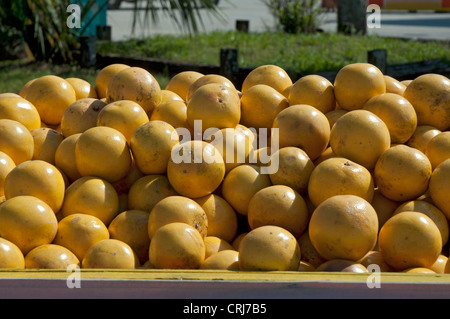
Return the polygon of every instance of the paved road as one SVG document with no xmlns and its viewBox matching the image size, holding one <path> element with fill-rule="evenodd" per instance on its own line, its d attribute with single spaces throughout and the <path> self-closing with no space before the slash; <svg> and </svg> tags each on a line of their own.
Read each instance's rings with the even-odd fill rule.
<svg viewBox="0 0 450 319">
<path fill-rule="evenodd" d="M 381 28 L 368 29 L 368 34 L 378 34 L 383 36 L 428 39 L 450 40 L 450 12 L 442 13 L 435 13 L 431 11 L 420 11 L 416 13 L 410 13 L 406 11 L 386 12 L 382 11 L 381 16 Z M 262 0 L 221 0 L 219 7 L 223 15 L 223 21 L 205 11 L 201 11 L 202 20 L 205 26 L 204 31 L 219 30 L 234 30 L 236 21 L 241 19 L 248 20 L 250 31 L 257 32 L 264 31 L 275 27 L 275 20 Z M 155 25 L 149 25 L 139 24 L 134 35 L 130 32 L 133 19 L 132 4 L 124 3 L 119 10 L 109 10 L 107 17 L 108 25 L 112 26 L 112 39 L 115 41 L 133 37 L 147 36 L 157 34 L 177 34 L 182 33 L 167 16 L 161 15 L 159 23 Z M 337 12 L 327 12 L 320 17 L 321 23 L 320 27 L 326 31 L 335 32 L 337 24 Z M 144 21 L 142 12 L 140 21 Z"/>
</svg>

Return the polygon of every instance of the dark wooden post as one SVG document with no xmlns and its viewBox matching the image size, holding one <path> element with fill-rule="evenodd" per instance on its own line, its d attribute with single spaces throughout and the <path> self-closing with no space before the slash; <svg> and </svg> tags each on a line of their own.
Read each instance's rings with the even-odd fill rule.
<svg viewBox="0 0 450 319">
<path fill-rule="evenodd" d="M 387 50 L 385 49 L 376 49 L 374 50 L 368 51 L 368 55 L 367 59 L 368 63 L 372 64 L 378 67 L 383 73 L 384 74 L 386 73 L 387 65 Z"/>
<path fill-rule="evenodd" d="M 96 31 L 97 39 L 101 41 L 111 41 L 111 26 L 102 25 L 98 25 Z"/>
<path fill-rule="evenodd" d="M 239 71 L 238 55 L 238 51 L 239 50 L 235 49 L 224 48 L 220 50 L 220 72 L 223 76 L 227 77 L 230 81 L 235 82 L 235 79 L 236 75 Z"/>
<path fill-rule="evenodd" d="M 96 37 L 90 36 L 84 36 L 80 37 L 80 65 L 83 67 L 92 67 L 96 65 Z"/>
<path fill-rule="evenodd" d="M 366 16 L 367 4 L 367 0 L 338 0 L 338 24 L 337 31 L 341 33 L 350 34 L 367 34 L 367 21 Z"/>
<path fill-rule="evenodd" d="M 249 31 L 249 20 L 236 20 L 236 30 L 242 32 L 248 33 Z"/>
</svg>

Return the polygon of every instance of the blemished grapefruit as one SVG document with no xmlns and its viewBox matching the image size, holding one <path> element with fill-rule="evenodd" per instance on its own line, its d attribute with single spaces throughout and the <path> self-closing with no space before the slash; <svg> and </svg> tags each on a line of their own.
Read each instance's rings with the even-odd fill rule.
<svg viewBox="0 0 450 319">
<path fill-rule="evenodd" d="M 414 108 L 409 101 L 400 95 L 392 93 L 384 93 L 371 98 L 368 102 L 364 104 L 363 109 L 373 112 L 376 115 L 387 125 L 391 138 L 391 143 L 397 144 L 407 142 L 415 132 L 417 125 L 417 116 Z"/>
<path fill-rule="evenodd" d="M 442 243 L 441 234 L 437 226 L 429 217 L 422 213 L 411 211 L 404 211 L 393 216 L 384 224 L 379 233 L 379 242 L 378 240 L 379 249 L 385 261 L 393 268 L 401 271 L 413 267 L 430 267 L 440 255 L 442 248 Z"/>
<path fill-rule="evenodd" d="M 360 109 L 351 111 L 341 116 L 335 123 L 331 130 L 330 137 L 330 145 L 334 153 L 338 156 L 344 157 L 357 163 L 365 167 L 370 170 L 374 168 L 379 156 L 390 147 L 391 139 L 388 128 L 384 122 L 377 116 L 373 113 L 369 111 Z"/>
<path fill-rule="evenodd" d="M 273 122 L 273 128 L 278 129 L 278 137 L 279 147 L 294 146 L 303 149 L 311 160 L 318 158 L 327 147 L 330 140 L 330 128 L 328 120 L 325 115 L 313 106 L 304 104 L 300 105 L 292 105 L 278 113 Z"/>
<path fill-rule="evenodd" d="M 113 76 L 108 83 L 106 94 L 106 101 L 108 104 L 120 100 L 130 100 L 136 102 L 144 109 L 146 113 L 152 112 L 157 105 L 161 103 L 162 98 L 160 85 L 150 72 L 140 67 L 129 67 L 120 71 Z"/>
<path fill-rule="evenodd" d="M 377 241 L 378 229 L 378 218 L 376 212 L 369 202 L 358 196 L 352 195 L 335 195 L 322 202 L 314 211 L 311 217 L 308 230 L 311 242 L 321 256 L 327 260 L 334 259 L 339 259 L 358 260 L 374 248 Z"/>
<path fill-rule="evenodd" d="M 240 123 L 248 127 L 251 127 L 256 129 L 263 128 L 270 129 L 277 114 L 289 106 L 289 100 L 271 86 L 263 84 L 257 84 L 248 89 L 241 97 L 241 119 Z"/>
<path fill-rule="evenodd" d="M 216 128 L 220 129 L 225 128 L 233 128 L 240 123 L 241 115 L 241 105 L 239 95 L 235 89 L 218 83 L 210 83 L 202 86 L 195 91 L 187 103 L 187 120 L 191 128 L 195 128 L 195 121 L 201 121 L 201 125 L 203 132 L 209 128 Z"/>
<path fill-rule="evenodd" d="M 129 67 L 128 65 L 122 64 L 116 63 L 118 64 L 111 64 L 105 67 L 99 71 L 96 77 L 94 85 L 97 93 L 97 97 L 100 99 L 106 98 L 106 92 L 108 84 L 110 80 L 115 74 L 124 69 Z"/>
<path fill-rule="evenodd" d="M 353 63 L 345 66 L 340 69 L 337 74 L 334 83 L 334 89 L 336 100 L 340 107 L 346 110 L 352 110 L 361 109 L 368 100 L 375 96 L 386 92 L 386 85 L 383 74 L 376 66 L 368 63 Z"/>
<path fill-rule="evenodd" d="M 55 213 L 50 206 L 43 201 L 33 196 L 20 195 L 5 201 L 0 207 L 0 237 L 12 242 L 26 255 L 29 251 L 38 246 L 45 244 L 50 244 L 54 240 L 58 227 L 58 222 Z"/>
<path fill-rule="evenodd" d="M 193 140 L 179 144 L 173 148 L 167 167 L 167 177 L 174 190 L 181 195 L 192 198 L 198 198 L 213 193 L 220 185 L 225 175 L 225 163 L 219 151 L 212 144 L 199 140 Z"/>
<path fill-rule="evenodd" d="M 416 198 L 422 195 L 427 191 L 429 182 L 432 172 L 432 167 L 430 162 L 426 155 L 414 148 L 400 144 L 392 147 L 385 151 L 379 158 L 374 169 L 374 176 L 375 182 L 380 192 L 389 199 L 396 201 L 408 201 Z"/>
<path fill-rule="evenodd" d="M 188 224 L 176 222 L 167 224 L 159 228 L 155 233 L 150 243 L 149 254 L 149 260 L 151 265 L 157 269 L 198 269 L 205 259 L 206 250 L 203 238 L 197 230 Z"/>
<path fill-rule="evenodd" d="M 371 173 L 363 166 L 347 159 L 342 157 L 335 157 L 323 161 L 314 168 L 310 176 L 308 184 L 308 196 L 312 203 L 316 207 L 325 200 L 336 195 L 355 195 L 363 198 L 370 203 L 374 195 L 374 180 Z"/>
<path fill-rule="evenodd" d="M 289 95 L 289 105 L 302 104 L 307 104 L 316 107 L 320 111 L 325 114 L 335 109 L 336 107 L 336 103 L 333 84 L 327 79 L 319 75 L 307 75 L 297 80 L 291 87 Z"/>
<path fill-rule="evenodd" d="M 296 238 L 290 232 L 279 226 L 265 225 L 254 229 L 247 233 L 240 243 L 239 248 L 239 264 L 240 270 L 257 271 L 274 271 L 278 270 L 282 271 L 297 270 L 300 262 L 301 254 L 300 247 Z"/>
<path fill-rule="evenodd" d="M 303 234 L 307 227 L 309 220 L 309 215 L 306 203 L 302 196 L 297 192 L 288 186 L 282 185 L 272 185 L 261 190 L 254 194 L 249 202 L 247 216 L 249 226 L 252 229 L 267 225 L 273 225 L 281 227 L 290 232 L 293 236 L 297 238 Z"/>
<path fill-rule="evenodd" d="M 445 76 L 437 74 L 429 73 L 420 76 L 414 79 L 407 87 L 403 95 L 413 106 L 417 114 L 418 121 L 418 125 L 430 125 L 440 130 L 447 130 L 450 126 L 450 80 Z"/>
<path fill-rule="evenodd" d="M 265 65 L 262 65 L 255 68 L 246 76 L 242 84 L 241 90 L 243 95 L 247 89 L 254 85 L 259 84 L 265 84 L 270 86 L 277 90 L 278 92 L 283 93 L 293 84 L 292 80 L 289 75 L 284 69 L 276 65 L 269 64 Z"/>
<path fill-rule="evenodd" d="M 201 73 L 196 71 L 183 71 L 176 74 L 170 79 L 165 88 L 167 90 L 171 91 L 175 93 L 179 96 L 186 102 L 187 100 L 187 96 L 189 88 L 195 81 L 205 75 Z"/>
<path fill-rule="evenodd" d="M 39 113 L 41 120 L 48 125 L 56 125 L 60 124 L 63 115 L 68 106 L 77 100 L 76 93 L 71 84 L 61 77 L 53 75 L 45 75 L 35 80 L 27 89 L 25 98 L 35 106 Z"/>
</svg>

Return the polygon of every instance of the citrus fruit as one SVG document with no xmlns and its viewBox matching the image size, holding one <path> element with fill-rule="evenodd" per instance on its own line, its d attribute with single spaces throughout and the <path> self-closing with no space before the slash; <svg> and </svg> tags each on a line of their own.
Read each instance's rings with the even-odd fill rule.
<svg viewBox="0 0 450 319">
<path fill-rule="evenodd" d="M 25 269 L 60 269 L 67 270 L 68 267 L 72 265 L 80 265 L 80 262 L 76 256 L 68 249 L 62 246 L 53 244 L 44 244 L 34 248 L 25 255 Z"/>
<path fill-rule="evenodd" d="M 328 120 L 322 112 L 310 105 L 303 104 L 301 105 L 292 105 L 278 113 L 273 122 L 273 128 L 278 129 L 278 139 L 279 147 L 294 146 L 303 149 L 311 160 L 315 160 L 327 148 L 330 137 L 330 128 Z"/>
<path fill-rule="evenodd" d="M 269 175 L 265 174 L 261 174 L 259 166 L 248 165 L 244 164 L 232 169 L 224 178 L 221 188 L 222 194 L 224 198 L 235 210 L 235 211 L 241 215 L 247 216 L 249 203 L 253 195 L 258 191 L 273 184 L 270 181 Z"/>
<path fill-rule="evenodd" d="M 322 76 L 318 75 L 306 75 L 294 82 L 289 93 L 289 105 L 304 104 L 310 105 L 315 107 L 324 114 L 335 109 L 336 105 L 334 90 L 334 86 L 329 80 Z"/>
<path fill-rule="evenodd" d="M 113 64 L 111 64 L 106 66 L 99 71 L 95 79 L 95 84 L 94 84 L 97 94 L 98 98 L 101 99 L 106 98 L 106 92 L 108 84 L 111 79 L 115 74 L 124 69 L 129 67 L 128 65 L 117 63 Z"/>
<path fill-rule="evenodd" d="M 170 90 L 164 89 L 162 89 L 161 92 L 162 99 L 160 104 L 166 102 L 175 100 L 184 102 L 184 100 L 176 93 Z"/>
<path fill-rule="evenodd" d="M 233 248 L 237 251 L 239 250 L 240 243 L 247 233 L 248 232 L 244 232 L 240 233 L 235 237 L 231 243 Z"/>
<path fill-rule="evenodd" d="M 264 84 L 256 84 L 244 92 L 241 97 L 241 119 L 240 123 L 248 127 L 252 127 L 256 129 L 263 128 L 270 129 L 277 114 L 289 106 L 289 101 L 279 92 L 271 86 Z"/>
<path fill-rule="evenodd" d="M 187 106 L 185 102 L 181 100 L 170 100 L 161 103 L 154 109 L 150 116 L 150 121 L 158 120 L 166 122 L 174 127 L 175 129 L 180 128 L 189 128 L 189 125 L 187 121 Z"/>
<path fill-rule="evenodd" d="M 373 249 L 377 241 L 378 227 L 378 220 L 377 215 L 373 207 L 364 199 L 358 196 L 352 195 L 335 195 L 322 202 L 314 211 L 311 217 L 308 230 L 311 242 L 321 256 L 327 260 L 334 259 L 346 259 L 355 261 L 363 257 L 368 252 Z"/>
<path fill-rule="evenodd" d="M 148 253 L 150 241 L 148 234 L 148 228 L 149 212 L 138 210 L 126 210 L 117 215 L 111 222 L 108 227 L 108 230 L 110 234 L 110 238 L 119 240 L 129 245 L 136 254 L 141 264 L 142 264 L 148 260 Z"/>
<path fill-rule="evenodd" d="M 223 239 L 215 236 L 206 236 L 205 238 L 204 236 L 205 250 L 205 258 L 207 258 L 211 256 L 212 255 L 224 250 L 234 250 L 233 246 L 229 243 Z"/>
<path fill-rule="evenodd" d="M 149 259 L 152 266 L 158 269 L 198 269 L 205 259 L 205 246 L 203 238 L 197 230 L 188 224 L 176 222 L 164 225 L 156 231 L 150 243 L 149 254 Z"/>
<path fill-rule="evenodd" d="M 428 267 L 434 264 L 441 252 L 442 246 L 441 234 L 437 226 L 429 217 L 422 213 L 409 211 L 404 211 L 393 216 L 384 224 L 379 233 L 379 241 L 378 239 L 379 250 L 382 254 L 385 261 L 392 267 L 397 270 L 404 270 L 413 267 Z"/>
<path fill-rule="evenodd" d="M 368 100 L 375 96 L 386 92 L 386 83 L 382 72 L 374 65 L 367 63 L 352 63 L 341 68 L 336 75 L 334 83 L 334 91 L 337 102 L 342 109 L 351 110 L 361 109 Z"/>
<path fill-rule="evenodd" d="M 165 88 L 167 90 L 171 91 L 175 93 L 179 96 L 185 101 L 187 101 L 187 96 L 189 88 L 195 81 L 205 75 L 201 73 L 194 71 L 183 71 L 178 73 L 171 77 Z"/>
<path fill-rule="evenodd" d="M 156 231 L 161 227 L 169 223 L 178 222 L 188 224 L 198 231 L 203 238 L 207 235 L 208 227 L 208 222 L 206 214 L 202 207 L 196 202 L 194 200 L 187 197 L 175 195 L 177 196 L 170 196 L 163 199 L 156 204 L 150 212 L 148 224 L 148 234 L 151 240 L 154 236 Z"/>
<path fill-rule="evenodd" d="M 55 163 L 55 157 L 56 151 L 59 146 L 64 139 L 62 133 L 50 128 L 38 128 L 31 131 L 33 138 L 34 142 L 33 160 L 42 160 L 54 165 Z"/>
<path fill-rule="evenodd" d="M 330 145 L 334 153 L 338 156 L 344 157 L 357 163 L 365 167 L 370 170 L 374 168 L 379 156 L 390 147 L 391 140 L 388 127 L 380 118 L 371 112 L 366 110 L 354 110 L 342 115 L 335 123 L 331 130 L 330 137 Z"/>
<path fill-rule="evenodd" d="M 381 252 L 376 250 L 372 250 L 367 253 L 364 257 L 357 261 L 361 264 L 368 269 L 371 265 L 373 267 L 374 265 L 379 267 L 379 271 L 382 272 L 387 272 L 392 271 L 391 267 L 385 262 L 383 256 Z"/>
<path fill-rule="evenodd" d="M 445 268 L 447 261 L 448 263 L 448 258 L 446 255 L 440 254 L 438 258 L 433 265 L 428 268 L 436 273 L 440 273 L 441 274 L 445 273 Z"/>
<path fill-rule="evenodd" d="M 370 111 L 379 117 L 387 126 L 391 137 L 391 143 L 406 143 L 415 132 L 417 125 L 417 116 L 413 107 L 409 101 L 400 95 L 392 93 L 383 93 L 372 98 L 364 104 L 363 109 Z"/>
<path fill-rule="evenodd" d="M 225 175 L 225 163 L 219 151 L 212 144 L 198 140 L 194 140 L 179 144 L 173 148 L 167 167 L 167 176 L 171 185 L 178 194 L 188 197 L 195 198 L 201 197 L 210 194 L 217 189 L 222 182 Z"/>
<path fill-rule="evenodd" d="M 115 128 L 123 134 L 129 143 L 135 130 L 141 125 L 149 121 L 147 114 L 139 104 L 135 102 L 126 100 L 111 102 L 102 108 L 97 117 L 97 126 L 105 126 Z"/>
<path fill-rule="evenodd" d="M 108 229 L 101 220 L 94 216 L 86 214 L 72 214 L 61 219 L 58 223 L 58 229 L 55 237 L 53 243 L 65 247 L 74 253 L 81 262 L 87 250 L 95 243 L 101 240 L 110 238 L 110 235 Z"/>
<path fill-rule="evenodd" d="M 0 119 L 8 119 L 20 122 L 22 124 L 30 131 L 37 128 L 41 127 L 41 119 L 39 113 L 34 105 L 25 99 L 19 96 L 2 96 L 0 99 Z"/>
<path fill-rule="evenodd" d="M 211 143 L 217 149 L 224 160 L 226 173 L 228 173 L 232 168 L 248 162 L 250 153 L 253 147 L 251 138 L 244 130 L 239 127 L 233 128 L 225 128 L 212 132 L 211 137 L 208 133 L 204 138 L 204 140 Z"/>
<path fill-rule="evenodd" d="M 311 174 L 314 169 L 315 165 L 308 156 L 302 149 L 295 147 L 284 147 L 278 150 L 277 150 L 271 155 L 271 159 L 278 160 L 278 169 L 273 173 L 269 174 L 269 177 L 273 185 L 285 185 L 290 187 L 301 195 L 305 195 L 307 191 L 309 179 Z"/>
<path fill-rule="evenodd" d="M 233 83 L 229 79 L 224 76 L 217 74 L 205 74 L 193 82 L 189 87 L 186 97 L 186 102 L 189 102 L 192 96 L 198 88 L 199 88 L 204 85 L 212 83 L 219 84 L 229 89 L 236 90 L 236 89 Z"/>
<path fill-rule="evenodd" d="M 31 84 L 33 82 L 37 79 L 36 78 L 32 78 L 32 79 L 28 81 L 23 85 L 18 94 L 20 96 L 23 98 L 27 97 L 26 96 L 26 92 L 28 88 Z"/>
<path fill-rule="evenodd" d="M 27 89 L 25 98 L 35 106 L 39 113 L 41 120 L 45 123 L 51 125 L 57 125 L 61 123 L 62 116 L 69 105 L 76 101 L 76 95 L 75 91 L 69 82 L 58 76 L 52 75 L 46 75 L 36 79 Z"/>
<path fill-rule="evenodd" d="M 410 139 L 407 141 L 406 145 L 413 147 L 419 150 L 425 154 L 427 145 L 430 140 L 441 132 L 441 131 L 432 126 L 426 125 L 418 125 L 416 129 Z"/>
<path fill-rule="evenodd" d="M 321 264 L 327 260 L 319 254 L 319 253 L 312 243 L 309 235 L 309 231 L 307 230 L 297 239 L 300 247 L 301 255 L 301 260 L 311 265 L 315 268 L 319 266 Z"/>
<path fill-rule="evenodd" d="M 0 237 L 0 269 L 24 269 L 25 267 L 24 255 L 17 245 L 6 239 Z"/>
<path fill-rule="evenodd" d="M 86 130 L 80 135 L 76 144 L 75 154 L 77 169 L 82 176 L 94 176 L 102 178 L 111 183 L 113 183 L 123 178 L 128 172 L 131 166 L 131 155 L 130 148 L 123 134 L 114 128 L 106 127 L 100 127 L 96 126 Z"/>
<path fill-rule="evenodd" d="M 118 193 L 128 193 L 132 185 L 140 178 L 144 176 L 145 176 L 145 174 L 141 172 L 138 168 L 134 159 L 132 157 L 132 161 L 131 166 L 128 172 L 125 176 L 125 177 L 118 181 L 112 184 Z"/>
<path fill-rule="evenodd" d="M 235 250 L 223 250 L 206 258 L 202 264 L 200 265 L 199 269 L 227 270 L 239 270 L 239 252 Z"/>
<path fill-rule="evenodd" d="M 388 198 L 395 201 L 406 201 L 414 199 L 424 194 L 427 190 L 432 171 L 432 167 L 430 161 L 423 153 L 416 149 L 405 145 L 400 144 L 392 147 L 385 151 L 379 158 L 374 169 L 374 177 L 376 185 L 382 194 Z"/>
<path fill-rule="evenodd" d="M 0 119 L 0 151 L 6 153 L 17 165 L 27 160 L 31 160 L 33 155 L 34 149 L 34 141 L 32 136 L 29 130 L 22 124 L 20 122 L 8 119 Z"/>
<path fill-rule="evenodd" d="M 450 131 L 445 131 L 438 134 L 429 141 L 427 145 L 425 153 L 432 165 L 433 169 L 437 167 L 443 161 L 450 158 Z"/>
<path fill-rule="evenodd" d="M 325 200 L 335 195 L 355 195 L 365 199 L 366 201 L 371 202 L 374 194 L 374 180 L 371 173 L 363 166 L 347 159 L 342 157 L 333 157 L 325 160 L 316 166 L 310 176 L 308 187 L 308 195 L 314 206 L 317 206 Z"/>
<path fill-rule="evenodd" d="M 371 204 L 377 213 L 378 219 L 379 228 L 381 228 L 388 219 L 392 216 L 394 212 L 401 204 L 401 202 L 395 201 L 388 198 L 383 195 L 377 187 L 374 191 L 374 195 Z"/>
<path fill-rule="evenodd" d="M 450 194 L 450 185 L 448 182 L 450 179 L 450 159 L 444 161 L 435 168 L 431 176 L 429 183 L 429 192 L 432 200 L 435 205 L 446 215 L 447 219 L 450 219 L 450 197 L 447 195 Z"/>
<path fill-rule="evenodd" d="M 177 132 L 173 126 L 163 121 L 155 120 L 157 121 L 148 121 L 135 129 L 130 138 L 130 146 L 133 157 L 137 167 L 143 174 L 165 174 L 173 147 L 179 143 L 179 137 Z"/>
<path fill-rule="evenodd" d="M 335 123 L 340 117 L 348 112 L 347 110 L 340 109 L 336 109 L 325 113 L 330 125 L 330 129 L 332 128 Z"/>
<path fill-rule="evenodd" d="M 64 138 L 58 146 L 55 152 L 55 166 L 64 172 L 64 173 L 68 178 L 70 182 L 72 182 L 81 177 L 81 176 L 76 165 L 76 161 L 75 152 L 76 144 L 81 133 L 77 133 Z"/>
<path fill-rule="evenodd" d="M 147 175 L 139 178 L 132 184 L 128 192 L 127 202 L 129 209 L 138 210 L 142 210 L 150 213 L 156 203 L 169 196 L 178 195 L 169 182 L 167 176 L 163 175 Z"/>
<path fill-rule="evenodd" d="M 106 103 L 100 100 L 92 98 L 84 98 L 79 100 L 78 100 L 68 106 L 62 117 L 61 122 L 61 131 L 64 136 L 67 137 L 74 134 L 82 133 L 88 129 L 97 126 L 97 118 L 99 113 L 103 107 L 107 105 Z"/>
<path fill-rule="evenodd" d="M 401 271 L 404 273 L 411 273 L 428 274 L 435 274 L 436 272 L 428 268 L 424 267 L 411 267 L 413 268 L 409 268 Z"/>
<path fill-rule="evenodd" d="M 132 269 L 136 268 L 136 257 L 131 247 L 127 244 L 119 240 L 113 239 L 104 239 L 93 244 L 86 252 L 82 260 L 81 267 L 85 269 Z"/>
<path fill-rule="evenodd" d="M 194 199 L 203 209 L 207 217 L 208 223 L 207 236 L 215 236 L 231 243 L 237 234 L 238 224 L 238 219 L 236 213 L 231 205 L 222 197 L 216 194 L 211 194 Z"/>
<path fill-rule="evenodd" d="M 302 196 L 294 190 L 288 186 L 282 185 L 273 185 L 260 190 L 254 194 L 249 202 L 247 216 L 249 226 L 252 229 L 266 225 L 275 225 L 283 228 L 290 232 L 296 238 L 300 236 L 306 230 L 309 220 L 309 215 L 306 203 Z"/>
<path fill-rule="evenodd" d="M 87 98 L 98 98 L 98 96 L 95 87 L 92 85 L 87 81 L 83 79 L 75 77 L 72 77 L 64 79 L 72 86 L 75 91 L 77 101 L 78 99 Z"/>
<path fill-rule="evenodd" d="M 287 72 L 282 68 L 276 65 L 266 64 L 257 67 L 250 71 L 243 81 L 241 90 L 243 95 L 249 87 L 258 84 L 265 84 L 270 86 L 277 90 L 278 92 L 282 93 L 289 87 L 293 84 L 292 80 Z"/>
<path fill-rule="evenodd" d="M 92 215 L 98 218 L 107 226 L 116 216 L 119 212 L 119 200 L 117 192 L 111 184 L 105 180 L 94 176 L 84 176 L 73 182 L 66 190 L 63 204 L 61 208 L 62 217 L 80 213 Z"/>
<path fill-rule="evenodd" d="M 241 116 L 241 105 L 239 95 L 235 89 L 218 83 L 209 83 L 202 86 L 195 91 L 187 103 L 187 120 L 191 128 L 195 128 L 195 121 L 201 121 L 202 132 L 210 128 L 216 128 L 221 129 L 227 127 L 234 128 L 240 122 Z"/>
<path fill-rule="evenodd" d="M 50 206 L 52 210 L 56 213 L 59 211 L 63 203 L 65 192 L 65 181 L 60 171 L 53 165 L 41 160 L 30 160 L 17 165 L 8 175 L 5 180 L 4 186 L 6 200 L 16 196 L 27 195 L 36 197 L 40 199 Z"/>
<path fill-rule="evenodd" d="M 355 261 L 351 260 L 337 258 L 335 259 L 328 260 L 316 267 L 315 271 L 322 272 L 341 272 L 362 273 L 368 273 L 367 268 L 361 264 Z"/>
<path fill-rule="evenodd" d="M 450 81 L 447 77 L 438 74 L 428 73 L 417 77 L 406 88 L 403 96 L 412 104 L 416 112 L 418 120 L 418 125 L 430 125 L 440 130 L 447 130 L 450 126 Z"/>
<path fill-rule="evenodd" d="M 5 153 L 0 151 L 0 196 L 4 196 L 4 184 L 6 177 L 12 169 L 16 166 L 13 160 Z"/>
<path fill-rule="evenodd" d="M 399 207 L 397 207 L 393 214 L 394 215 L 404 211 L 411 211 L 420 212 L 428 216 L 436 225 L 440 231 L 442 238 L 442 244 L 444 245 L 447 243 L 449 235 L 449 226 L 448 221 L 446 217 L 442 211 L 433 204 L 429 202 L 422 200 L 412 200 L 401 204 Z"/>
<path fill-rule="evenodd" d="M 384 79 L 386 84 L 386 93 L 392 93 L 396 94 L 403 95 L 404 92 L 406 88 L 406 85 L 400 81 L 390 76 L 386 75 L 384 75 Z"/>
<path fill-rule="evenodd" d="M 144 109 L 146 113 L 152 112 L 155 107 L 160 103 L 162 98 L 161 93 L 161 89 L 158 82 L 151 73 L 144 69 L 139 67 L 129 67 L 117 72 L 109 81 L 106 92 L 106 101 L 108 104 L 120 100 L 130 100 L 136 102 Z"/>
<path fill-rule="evenodd" d="M 299 265 L 301 254 L 300 248 L 296 239 L 290 232 L 279 226 L 267 225 L 252 229 L 242 240 L 239 247 L 239 266 L 240 270 L 255 271 L 290 271 L 297 270 Z"/>
<path fill-rule="evenodd" d="M 24 195 L 20 195 L 6 200 L 0 207 L 0 237 L 12 242 L 21 250 L 24 255 L 37 246 L 51 243 L 54 239 L 57 231 L 58 225 L 57 219 L 54 212 L 49 205 L 36 197 Z"/>
</svg>

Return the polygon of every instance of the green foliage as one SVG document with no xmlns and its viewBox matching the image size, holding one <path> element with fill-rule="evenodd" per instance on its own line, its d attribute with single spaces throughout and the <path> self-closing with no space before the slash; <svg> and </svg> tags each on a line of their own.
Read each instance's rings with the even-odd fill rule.
<svg viewBox="0 0 450 319">
<path fill-rule="evenodd" d="M 320 0 L 264 0 L 265 4 L 276 19 L 283 32 L 291 33 L 295 34 L 300 33 L 312 33 L 316 32 L 318 24 L 318 20 L 321 9 Z"/>
<path fill-rule="evenodd" d="M 336 33 L 290 34 L 282 32 L 247 33 L 239 32 L 218 32 L 203 33 L 192 36 L 160 35 L 145 38 L 113 43 L 106 43 L 98 44 L 97 49 L 99 53 L 127 56 L 132 52 L 133 56 L 154 58 L 180 62 L 218 65 L 220 61 L 219 54 L 221 48 L 235 48 L 239 50 L 238 56 L 240 67 L 254 67 L 264 64 L 277 64 L 286 69 L 298 73 L 310 73 L 334 71 L 349 63 L 367 62 L 367 51 L 375 49 L 388 49 L 388 64 L 399 64 L 437 58 L 450 61 L 450 44 L 446 42 L 426 42 L 388 38 L 377 36 L 362 36 L 356 35 L 351 37 Z"/>
</svg>

